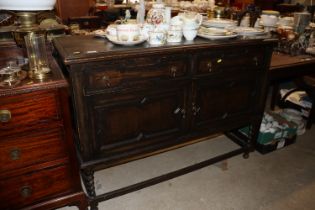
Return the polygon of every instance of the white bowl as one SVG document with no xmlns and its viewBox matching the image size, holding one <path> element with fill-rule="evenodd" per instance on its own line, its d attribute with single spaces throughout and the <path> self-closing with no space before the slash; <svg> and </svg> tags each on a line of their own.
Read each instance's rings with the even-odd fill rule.
<svg viewBox="0 0 315 210">
<path fill-rule="evenodd" d="M 0 0 L 0 9 L 8 10 L 27 11 L 50 10 L 52 10 L 53 9 L 56 2 L 56 0 Z"/>
</svg>

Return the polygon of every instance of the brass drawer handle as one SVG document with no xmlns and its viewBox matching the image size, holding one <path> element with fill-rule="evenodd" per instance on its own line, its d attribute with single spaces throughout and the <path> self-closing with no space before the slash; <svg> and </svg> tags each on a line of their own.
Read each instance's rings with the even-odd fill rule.
<svg viewBox="0 0 315 210">
<path fill-rule="evenodd" d="M 108 77 L 109 76 L 104 75 L 103 77 L 102 75 L 102 80 L 108 88 L 109 87 L 112 85 L 110 85 L 110 81 Z"/>
<path fill-rule="evenodd" d="M 226 119 L 228 117 L 228 113 L 227 112 L 223 114 L 221 118 L 222 119 Z"/>
<path fill-rule="evenodd" d="M 176 77 L 177 69 L 177 67 L 176 66 L 172 66 L 170 70 L 172 77 Z"/>
<path fill-rule="evenodd" d="M 11 160 L 19 160 L 21 156 L 21 150 L 19 148 L 15 148 L 10 151 L 10 156 Z"/>
<path fill-rule="evenodd" d="M 183 109 L 179 107 L 175 109 L 173 113 L 176 115 L 179 114 L 181 114 L 182 118 L 185 119 L 186 115 L 185 109 Z"/>
<path fill-rule="evenodd" d="M 145 104 L 147 102 L 147 98 L 145 97 L 141 99 L 143 100 L 140 101 L 140 104 Z"/>
<path fill-rule="evenodd" d="M 5 123 L 9 122 L 11 119 L 11 112 L 8 110 L 0 110 L 0 122 Z"/>
<path fill-rule="evenodd" d="M 141 131 L 141 134 L 140 132 L 136 138 L 137 141 L 139 141 L 144 138 L 144 135 Z"/>
<path fill-rule="evenodd" d="M 207 66 L 209 72 L 212 72 L 212 62 L 210 61 L 208 61 Z"/>
<path fill-rule="evenodd" d="M 31 196 L 32 194 L 32 190 L 31 186 L 25 185 L 27 186 L 23 186 L 20 190 L 20 192 L 21 196 L 25 198 Z"/>
<path fill-rule="evenodd" d="M 253 59 L 254 62 L 257 67 L 258 65 L 258 59 L 256 55 Z"/>
<path fill-rule="evenodd" d="M 198 107 L 193 103 L 192 107 L 193 115 L 196 116 L 200 111 L 200 107 Z"/>
</svg>

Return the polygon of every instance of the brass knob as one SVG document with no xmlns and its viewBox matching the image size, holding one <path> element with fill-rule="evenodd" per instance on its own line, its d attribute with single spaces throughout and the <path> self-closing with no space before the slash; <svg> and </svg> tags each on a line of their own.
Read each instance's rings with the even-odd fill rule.
<svg viewBox="0 0 315 210">
<path fill-rule="evenodd" d="M 211 72 L 212 70 L 212 62 L 210 60 L 207 64 L 208 71 Z"/>
<path fill-rule="evenodd" d="M 24 197 L 25 198 L 31 196 L 32 194 L 32 188 L 30 186 L 26 185 L 27 186 L 23 186 L 20 191 L 20 192 L 23 198 Z"/>
<path fill-rule="evenodd" d="M 0 122 L 5 123 L 9 122 L 11 119 L 11 112 L 8 110 L 0 110 Z"/>
<path fill-rule="evenodd" d="M 219 58 L 218 60 L 217 58 L 217 62 L 218 64 L 223 62 L 223 59 Z"/>
<path fill-rule="evenodd" d="M 177 67 L 176 66 L 172 66 L 170 70 L 173 77 L 176 77 L 177 69 Z"/>
<path fill-rule="evenodd" d="M 16 160 L 20 159 L 21 155 L 21 150 L 19 148 L 15 148 L 10 151 L 10 156 L 11 160 Z"/>
</svg>

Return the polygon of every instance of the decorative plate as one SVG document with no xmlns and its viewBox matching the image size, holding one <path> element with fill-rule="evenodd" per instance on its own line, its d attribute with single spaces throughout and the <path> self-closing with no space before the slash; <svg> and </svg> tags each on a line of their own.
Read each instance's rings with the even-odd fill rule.
<svg viewBox="0 0 315 210">
<path fill-rule="evenodd" d="M 208 19 L 210 20 L 206 20 L 202 22 L 202 25 L 206 27 L 212 27 L 223 28 L 231 26 L 236 26 L 237 24 L 237 22 L 232 20 L 226 19 Z"/>
<path fill-rule="evenodd" d="M 238 36 L 238 34 L 234 33 L 233 33 L 226 35 L 210 35 L 199 33 L 197 35 L 203 38 L 209 39 L 212 40 L 221 40 L 234 38 Z"/>
<path fill-rule="evenodd" d="M 233 31 L 240 35 L 247 36 L 253 36 L 264 35 L 267 33 L 262 29 L 255 28 L 251 27 L 235 27 L 235 28 L 231 30 Z"/>
</svg>

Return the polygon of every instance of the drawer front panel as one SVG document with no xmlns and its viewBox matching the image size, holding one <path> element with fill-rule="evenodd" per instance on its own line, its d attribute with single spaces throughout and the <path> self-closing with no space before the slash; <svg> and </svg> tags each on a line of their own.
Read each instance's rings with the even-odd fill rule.
<svg viewBox="0 0 315 210">
<path fill-rule="evenodd" d="M 67 164 L 59 167 L 44 170 L 28 174 L 22 176 L 9 178 L 5 180 L 0 180 L 0 196 L 1 200 L 6 202 L 0 202 L 0 209 L 5 210 L 17 209 L 20 207 L 46 199 L 50 196 L 57 197 L 58 194 L 65 194 L 69 192 L 73 186 L 71 182 L 71 171 Z"/>
<path fill-rule="evenodd" d="M 186 92 L 184 89 L 169 90 L 169 92 L 163 93 L 164 92 L 154 93 L 150 92 L 146 94 L 134 96 L 126 96 L 126 98 L 116 101 L 108 102 L 104 104 L 96 104 L 99 102 L 94 102 L 92 113 L 94 120 L 92 124 L 95 126 L 94 130 L 96 149 L 101 153 L 106 156 L 112 155 L 118 152 L 130 150 L 150 144 L 154 141 L 160 141 L 166 137 L 178 135 L 183 129 L 183 123 L 185 116 L 185 109 L 184 105 L 186 98 Z"/>
<path fill-rule="evenodd" d="M 58 109 L 59 103 L 56 92 L 52 91 L 47 91 L 43 92 L 36 92 L 28 94 L 24 94 L 19 96 L 14 96 L 2 97 L 0 103 L 0 109 L 3 114 L 4 110 L 7 114 L 1 115 L 0 120 L 0 136 L 6 136 L 20 133 L 26 131 L 30 131 L 38 127 L 42 124 L 48 124 L 51 120 L 55 120 L 60 118 L 60 114 Z"/>
<path fill-rule="evenodd" d="M 217 124 L 221 121 L 228 121 L 232 118 L 236 118 L 240 116 L 247 116 L 251 114 L 254 110 L 254 106 L 256 95 L 255 86 L 256 88 L 256 83 L 255 74 L 249 74 L 249 75 L 237 77 L 229 78 L 216 78 L 212 80 L 207 80 L 204 82 L 200 81 L 196 89 L 196 94 L 195 99 L 193 103 L 193 114 L 195 117 L 195 121 L 194 125 L 198 127 L 201 126 L 206 126 L 212 124 Z"/>
<path fill-rule="evenodd" d="M 260 68 L 264 62 L 264 50 L 254 47 L 249 47 L 244 49 L 243 48 L 237 49 L 231 49 L 223 51 L 212 51 L 200 53 L 198 54 L 196 62 L 197 62 L 197 74 L 207 74 L 231 71 L 235 71 L 239 72 L 241 70 L 256 70 Z"/>
<path fill-rule="evenodd" d="M 85 76 L 87 87 L 85 88 L 89 91 L 113 88 L 121 86 L 128 87 L 128 86 L 132 87 L 136 83 L 145 81 L 144 79 L 156 78 L 165 79 L 174 79 L 183 76 L 187 73 L 188 69 L 188 56 L 184 55 L 175 55 L 177 56 L 159 57 L 145 57 L 129 59 L 125 59 L 118 62 L 116 61 L 111 63 L 105 62 L 94 63 L 86 64 L 85 69 Z"/>
<path fill-rule="evenodd" d="M 63 139 L 63 132 L 60 128 L 56 128 L 48 132 L 44 132 L 34 135 L 25 135 L 15 138 L 8 138 L 5 140 L 0 140 L 0 166 L 1 164 L 0 173 L 10 170 L 26 167 L 31 165 L 53 160 L 64 157 L 67 155 L 65 143 Z"/>
</svg>

